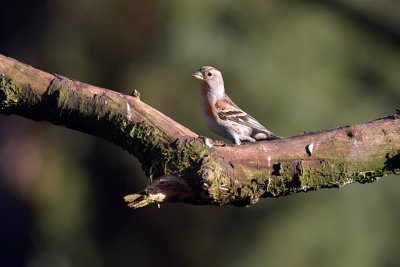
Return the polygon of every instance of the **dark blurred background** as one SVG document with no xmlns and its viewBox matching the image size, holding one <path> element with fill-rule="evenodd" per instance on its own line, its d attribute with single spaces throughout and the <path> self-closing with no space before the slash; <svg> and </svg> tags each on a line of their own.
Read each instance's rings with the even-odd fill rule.
<svg viewBox="0 0 400 267">
<path fill-rule="evenodd" d="M 237 104 L 277 134 L 287 136 L 357 123 L 392 114 L 400 103 L 400 6 L 397 0 L 346 0 L 304 1 L 274 0 L 265 1 L 191 0 L 149 1 L 39 0 L 35 1 L 1 0 L 1 22 L 0 53 L 51 73 L 55 73 L 95 85 L 127 93 L 136 88 L 140 91 L 142 100 L 201 135 L 217 138 L 201 121 L 199 106 L 200 86 L 190 75 L 203 65 L 213 65 L 222 71 L 228 93 Z M 142 190 L 147 181 L 137 160 L 117 147 L 100 139 L 44 122 L 38 123 L 14 116 L 6 117 L 0 114 L 0 266 L 266 266 L 398 266 L 400 245 L 400 182 L 396 176 L 390 176 L 372 184 L 354 184 L 342 188 L 299 194 L 281 199 L 264 199 L 250 208 L 218 207 L 202 207 L 179 204 L 167 204 L 147 207 L 134 211 L 126 207 L 122 196 Z"/>
</svg>

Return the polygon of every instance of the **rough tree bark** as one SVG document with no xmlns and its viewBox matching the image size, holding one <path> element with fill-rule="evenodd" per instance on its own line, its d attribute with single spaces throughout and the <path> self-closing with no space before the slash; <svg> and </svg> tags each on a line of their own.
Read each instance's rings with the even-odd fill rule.
<svg viewBox="0 0 400 267">
<path fill-rule="evenodd" d="M 0 112 L 7 115 L 14 114 L 34 120 L 45 120 L 52 123 L 98 136 L 114 143 L 140 159 L 143 169 L 150 180 L 149 184 L 142 192 L 124 197 L 130 207 L 137 208 L 151 203 L 170 202 L 184 202 L 194 204 L 201 204 L 246 206 L 255 203 L 262 197 L 277 197 L 324 188 L 335 188 L 356 182 L 372 182 L 385 175 L 393 173 L 400 174 L 400 111 L 394 115 L 356 125 L 303 134 L 285 139 L 247 144 L 239 146 L 227 144 L 199 136 L 141 101 L 136 90 L 129 96 L 69 79 L 59 75 L 46 73 L 7 57 L 0 55 Z"/>
</svg>

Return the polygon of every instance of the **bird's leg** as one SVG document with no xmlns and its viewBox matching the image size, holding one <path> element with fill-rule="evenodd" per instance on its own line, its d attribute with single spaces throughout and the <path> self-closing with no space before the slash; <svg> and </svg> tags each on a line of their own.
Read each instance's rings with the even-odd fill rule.
<svg viewBox="0 0 400 267">
<path fill-rule="evenodd" d="M 234 141 L 236 145 L 241 145 L 241 142 L 239 137 L 234 137 Z"/>
</svg>

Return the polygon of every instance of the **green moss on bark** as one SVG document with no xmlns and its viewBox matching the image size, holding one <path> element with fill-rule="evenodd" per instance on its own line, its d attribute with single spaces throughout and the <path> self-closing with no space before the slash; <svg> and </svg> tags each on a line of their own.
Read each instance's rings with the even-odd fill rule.
<svg viewBox="0 0 400 267">
<path fill-rule="evenodd" d="M 218 205 L 223 205 L 231 202 L 234 198 L 234 188 L 231 183 L 231 181 L 224 171 L 220 163 L 208 156 L 203 162 L 201 167 L 198 172 L 199 178 L 200 179 L 201 197 L 207 202 L 211 204 Z"/>
<path fill-rule="evenodd" d="M 305 192 L 322 188 L 340 187 L 355 182 L 363 183 L 375 181 L 384 175 L 398 171 L 400 168 L 400 155 L 399 151 L 393 151 L 393 153 L 388 154 L 385 159 L 375 158 L 363 161 L 327 160 L 308 159 L 283 162 L 276 164 L 273 171 L 268 171 L 264 169 L 252 169 L 242 168 L 242 177 L 236 177 L 232 178 L 226 172 L 221 163 L 211 158 L 207 159 L 203 164 L 200 175 L 203 180 L 203 197 L 207 198 L 210 203 L 218 205 L 231 204 L 239 206 L 244 206 L 256 203 L 260 197 L 280 197 L 301 191 Z M 368 169 L 372 171 L 363 171 Z"/>
<path fill-rule="evenodd" d="M 197 170 L 205 155 L 210 154 L 210 150 L 203 142 L 198 139 L 190 138 L 191 139 L 186 138 L 182 139 L 179 139 L 174 143 L 170 146 L 165 147 L 161 151 L 162 159 L 161 166 L 165 174 L 174 172 L 189 168 L 192 170 Z"/>
<path fill-rule="evenodd" d="M 33 91 L 28 85 L 22 85 L 14 81 L 10 78 L 3 74 L 0 74 L 0 108 L 4 114 L 10 114 L 14 111 L 17 106 L 24 106 L 27 108 L 38 103 L 40 100 L 40 96 Z"/>
<path fill-rule="evenodd" d="M 275 168 L 276 168 L 275 172 L 268 178 L 268 184 L 266 190 L 266 194 L 275 197 L 283 196 L 295 193 L 298 189 L 300 187 L 300 183 L 299 178 L 297 172 L 297 161 L 292 162 L 283 162 L 276 164 Z"/>
<path fill-rule="evenodd" d="M 400 158 L 398 151 L 384 159 L 367 160 L 363 161 L 343 161 L 333 160 L 325 161 L 305 160 L 280 163 L 279 173 L 270 177 L 267 189 L 267 194 L 276 197 L 294 193 L 300 191 L 316 190 L 321 188 L 340 187 L 347 184 L 356 182 L 363 183 L 375 181 L 385 175 L 395 172 L 400 169 Z M 364 171 L 369 169 L 372 171 Z"/>
</svg>

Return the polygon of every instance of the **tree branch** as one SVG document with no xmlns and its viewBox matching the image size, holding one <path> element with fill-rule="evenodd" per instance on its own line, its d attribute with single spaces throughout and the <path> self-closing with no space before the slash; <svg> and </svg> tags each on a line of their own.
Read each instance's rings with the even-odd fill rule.
<svg viewBox="0 0 400 267">
<path fill-rule="evenodd" d="M 46 120 L 52 123 L 98 136 L 114 143 L 140 159 L 143 169 L 151 182 L 142 192 L 124 197 L 130 207 L 137 208 L 151 203 L 170 202 L 184 202 L 194 204 L 233 205 L 244 206 L 256 203 L 260 197 L 279 197 L 291 194 L 324 188 L 340 187 L 355 182 L 372 182 L 382 176 L 393 173 L 400 174 L 400 125 L 399 114 L 356 125 L 305 134 L 280 140 L 260 142 L 238 146 L 230 145 L 199 136 L 141 101 L 137 92 L 130 96 L 79 82 L 57 75 L 49 74 L 6 57 L 0 55 L 0 112 L 7 115 L 15 114 L 34 120 Z"/>
</svg>

